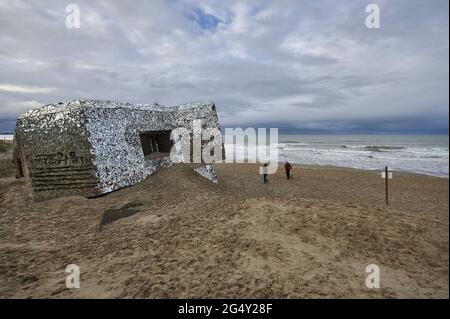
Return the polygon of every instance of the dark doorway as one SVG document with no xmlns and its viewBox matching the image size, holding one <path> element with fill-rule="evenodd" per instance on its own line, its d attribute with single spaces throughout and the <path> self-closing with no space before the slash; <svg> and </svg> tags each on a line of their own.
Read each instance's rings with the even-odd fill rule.
<svg viewBox="0 0 450 319">
<path fill-rule="evenodd" d="M 144 132 L 140 133 L 140 139 L 145 159 L 154 159 L 169 156 L 172 145 L 172 142 L 170 138 L 171 133 L 170 129 L 166 131 L 154 131 Z"/>
</svg>

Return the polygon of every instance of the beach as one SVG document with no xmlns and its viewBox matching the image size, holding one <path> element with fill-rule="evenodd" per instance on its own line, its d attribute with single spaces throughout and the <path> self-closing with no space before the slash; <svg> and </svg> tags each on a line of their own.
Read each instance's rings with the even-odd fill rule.
<svg viewBox="0 0 450 319">
<path fill-rule="evenodd" d="M 320 166 L 294 166 L 292 180 L 286 180 L 282 167 L 263 184 L 256 164 L 215 164 L 220 184 L 211 183 L 197 174 L 186 164 L 164 169 L 139 184 L 97 198 L 63 197 L 41 202 L 33 202 L 30 190 L 24 182 L 15 178 L 10 154 L 2 153 L 0 160 L 0 298 L 449 298 L 449 256 L 448 179 L 408 173 L 395 173 L 390 183 L 390 205 L 385 204 L 384 181 L 378 172 Z M 67 289 L 65 269 L 70 263 L 80 266 L 80 289 Z M 380 268 L 380 289 L 366 288 L 366 267 L 374 263 Z"/>
</svg>

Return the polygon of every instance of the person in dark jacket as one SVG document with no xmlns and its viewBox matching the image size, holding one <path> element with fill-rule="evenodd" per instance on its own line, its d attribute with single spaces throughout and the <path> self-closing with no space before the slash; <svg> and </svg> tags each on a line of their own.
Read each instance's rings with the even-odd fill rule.
<svg viewBox="0 0 450 319">
<path fill-rule="evenodd" d="M 292 166 L 287 160 L 284 165 L 285 170 L 287 178 L 288 179 L 290 179 L 291 172 L 292 168 Z"/>
<path fill-rule="evenodd" d="M 267 180 L 268 172 L 268 167 L 267 169 L 268 164 L 266 162 L 263 166 L 263 181 L 264 185 L 266 183 L 268 183 L 268 178 Z"/>
</svg>

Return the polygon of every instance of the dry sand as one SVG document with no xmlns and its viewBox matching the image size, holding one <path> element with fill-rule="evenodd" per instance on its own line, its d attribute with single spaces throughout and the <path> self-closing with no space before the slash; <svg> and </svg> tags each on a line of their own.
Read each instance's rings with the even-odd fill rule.
<svg viewBox="0 0 450 319">
<path fill-rule="evenodd" d="M 384 206 L 383 180 L 374 172 L 318 167 L 294 167 L 294 179 L 287 181 L 281 169 L 263 186 L 256 164 L 217 164 L 220 185 L 215 185 L 192 172 L 188 166 L 179 166 L 163 170 L 140 184 L 94 199 L 68 197 L 34 203 L 24 182 L 15 179 L 9 156 L 2 155 L 0 163 L 0 297 L 5 298 L 169 298 L 420 298 L 449 298 L 449 258 L 448 179 L 408 174 L 395 174 L 391 184 L 391 206 Z M 65 289 L 65 267 L 73 262 L 81 268 L 81 289 Z M 365 266 L 372 263 L 379 265 L 381 272 L 381 289 L 368 289 L 365 285 Z"/>
</svg>

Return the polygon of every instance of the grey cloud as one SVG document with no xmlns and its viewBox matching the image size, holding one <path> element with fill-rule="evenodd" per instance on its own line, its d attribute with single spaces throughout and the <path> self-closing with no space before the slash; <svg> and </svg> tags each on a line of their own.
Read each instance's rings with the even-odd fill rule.
<svg viewBox="0 0 450 319">
<path fill-rule="evenodd" d="M 218 2 L 185 0 L 159 1 L 76 1 L 81 10 L 81 29 L 65 28 L 65 3 L 53 0 L 39 2 L 0 0 L 0 83 L 26 87 L 53 87 L 54 91 L 42 93 L 0 91 L 0 130 L 12 130 L 15 118 L 29 106 L 79 98 L 95 98 L 144 103 L 157 102 L 168 105 L 197 100 L 215 100 L 223 126 L 277 126 L 286 131 L 315 132 L 441 132 L 448 133 L 448 2 L 444 0 L 426 1 L 415 0 L 377 1 L 381 8 L 381 30 L 368 30 L 364 23 L 366 2 L 357 0 L 342 2 L 328 0 L 299 2 L 294 0 L 268 1 L 234 1 Z M 195 10 L 208 17 L 207 21 L 188 18 Z M 208 22 L 221 21 L 212 27 Z"/>
</svg>

